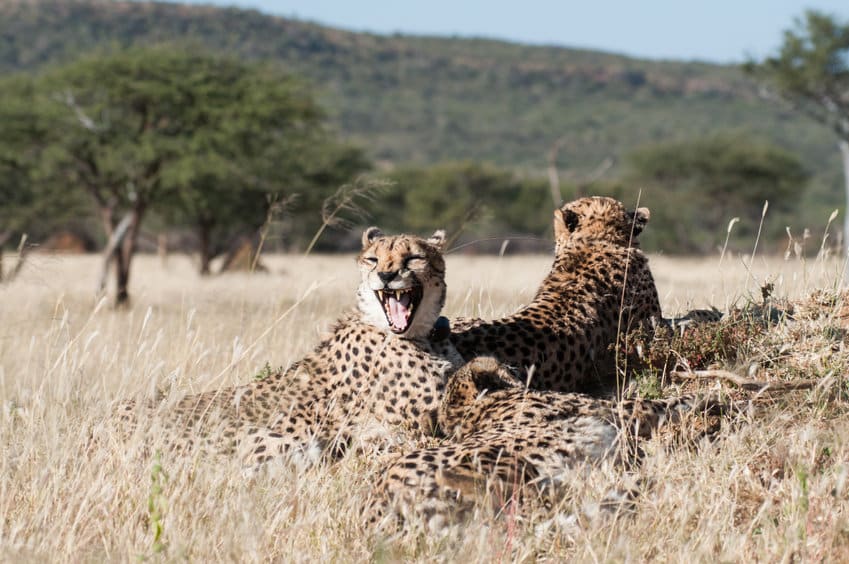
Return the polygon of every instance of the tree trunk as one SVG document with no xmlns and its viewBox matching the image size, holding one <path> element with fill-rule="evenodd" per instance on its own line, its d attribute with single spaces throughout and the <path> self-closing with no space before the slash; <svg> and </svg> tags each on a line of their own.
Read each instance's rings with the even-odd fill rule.
<svg viewBox="0 0 849 564">
<path fill-rule="evenodd" d="M 111 263 L 115 262 L 116 289 L 115 306 L 119 307 L 128 305 L 129 301 L 128 289 L 130 272 L 130 264 L 134 254 L 140 230 L 140 225 L 145 209 L 144 204 L 137 204 L 134 209 L 127 213 L 116 226 L 114 222 L 114 209 L 107 207 L 101 208 L 101 218 L 106 232 L 110 237 L 104 252 L 104 261 L 98 287 L 98 291 L 102 293 L 106 289 L 108 273 Z"/>
<path fill-rule="evenodd" d="M 838 144 L 841 152 L 844 176 L 844 180 L 846 203 L 846 208 L 844 214 L 843 245 L 844 243 L 843 258 L 845 262 L 844 275 L 844 282 L 849 281 L 849 140 L 841 139 Z"/>
<path fill-rule="evenodd" d="M 114 208 L 104 205 L 100 207 L 100 215 L 105 234 L 108 239 L 112 237 L 116 225 L 114 221 Z"/>
<path fill-rule="evenodd" d="M 200 274 L 207 277 L 210 273 L 210 263 L 212 259 L 211 238 L 211 232 L 212 226 L 210 222 L 204 221 L 199 221 L 198 225 L 200 241 Z"/>
<path fill-rule="evenodd" d="M 3 248 L 5 244 L 11 236 L 11 232 L 0 233 L 0 282 L 7 283 L 13 281 L 23 268 L 29 249 L 27 242 L 28 237 L 26 233 L 22 234 L 18 248 L 17 261 L 14 267 L 7 272 L 4 272 L 3 265 Z"/>
<path fill-rule="evenodd" d="M 126 261 L 124 254 L 119 247 L 114 253 L 114 257 L 116 280 L 116 288 L 115 307 L 123 307 L 129 304 L 128 284 L 129 280 L 129 266 Z"/>
<path fill-rule="evenodd" d="M 3 269 L 3 247 L 11 237 L 11 231 L 4 231 L 0 233 L 0 282 L 2 282 L 4 274 Z"/>
<path fill-rule="evenodd" d="M 117 260 L 120 254 L 119 250 L 130 224 L 132 218 L 128 213 L 116 226 L 114 223 L 114 213 L 113 209 L 106 207 L 101 207 L 101 218 L 103 222 L 104 230 L 108 237 L 108 241 L 103 254 L 104 260 L 98 284 L 98 294 L 102 294 L 106 289 L 109 270 L 113 261 Z"/>
<path fill-rule="evenodd" d="M 145 209 L 144 204 L 137 204 L 131 212 L 130 224 L 126 235 L 123 239 L 122 243 L 116 250 L 116 297 L 115 304 L 117 308 L 129 305 L 129 297 L 128 288 L 130 276 L 130 267 L 136 248 L 141 222 Z"/>
<path fill-rule="evenodd" d="M 157 253 L 159 257 L 162 268 L 166 267 L 167 263 L 168 248 L 167 247 L 167 235 L 164 233 L 159 233 L 157 239 Z"/>
</svg>

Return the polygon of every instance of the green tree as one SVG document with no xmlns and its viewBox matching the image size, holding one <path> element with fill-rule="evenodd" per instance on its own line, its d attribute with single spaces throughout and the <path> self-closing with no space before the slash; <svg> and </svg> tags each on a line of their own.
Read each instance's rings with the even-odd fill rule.
<svg viewBox="0 0 849 564">
<path fill-rule="evenodd" d="M 163 184 L 166 189 L 169 216 L 196 228 L 200 245 L 201 273 L 208 274 L 211 260 L 229 247 L 234 238 L 254 234 L 267 219 L 270 205 L 288 195 L 299 193 L 308 204 L 370 166 L 360 149 L 337 142 L 323 123 L 324 115 L 302 82 L 267 65 L 247 65 L 230 60 L 206 57 L 203 65 L 195 64 L 186 80 L 195 92 L 192 122 L 196 124 L 187 135 L 183 151 L 163 167 Z"/>
<path fill-rule="evenodd" d="M 26 76 L 16 76 L 0 82 L 0 263 L 4 245 L 10 242 L 18 242 L 24 234 L 38 238 L 51 231 L 58 225 L 68 221 L 80 212 L 79 200 L 72 191 L 62 186 L 55 186 L 44 181 L 39 166 L 40 159 L 47 145 L 49 121 L 37 105 L 33 80 Z M 4 272 L 0 264 L 0 278 Z"/>
<path fill-rule="evenodd" d="M 45 161 L 49 176 L 56 183 L 64 182 L 85 190 L 97 204 L 102 224 L 109 241 L 107 251 L 114 258 L 116 279 L 116 304 L 127 303 L 130 268 L 142 222 L 147 213 L 165 194 L 162 178 L 164 165 L 180 156 L 187 137 L 196 125 L 193 114 L 195 93 L 185 79 L 196 65 L 205 63 L 203 58 L 195 55 L 182 55 L 173 50 L 161 48 L 126 52 L 108 56 L 90 56 L 47 73 L 38 82 L 38 94 L 53 105 L 50 109 L 53 119 Z"/>
<path fill-rule="evenodd" d="M 784 32 L 784 41 L 777 54 L 760 62 L 748 62 L 744 68 L 748 73 L 765 81 L 772 85 L 777 94 L 770 96 L 792 106 L 831 128 L 837 137 L 843 165 L 847 206 L 849 211 L 849 22 L 840 22 L 836 18 L 817 11 L 807 11 L 803 17 L 796 20 L 793 28 Z M 844 242 L 849 247 L 849 212 L 844 217 Z"/>
<path fill-rule="evenodd" d="M 36 107 L 45 109 L 39 118 L 48 126 L 42 158 L 44 177 L 54 185 L 78 186 L 96 202 L 115 262 L 117 305 L 127 302 L 131 262 L 142 222 L 151 209 L 193 224 L 206 242 L 203 263 L 208 264 L 214 234 L 261 221 L 271 193 L 290 191 L 311 184 L 304 179 L 313 172 L 303 158 L 333 140 L 323 126 L 323 114 L 302 82 L 274 67 L 243 64 L 227 58 L 182 50 L 171 45 L 89 57 L 47 72 L 35 83 Z"/>
<path fill-rule="evenodd" d="M 776 215 L 792 210 L 804 190 L 808 176 L 798 158 L 780 148 L 736 134 L 722 134 L 692 141 L 662 144 L 635 151 L 627 157 L 624 183 L 630 190 L 605 184 L 605 189 L 626 201 L 635 201 L 637 186 L 642 191 L 641 204 L 652 208 L 654 229 L 646 230 L 645 241 L 650 245 L 658 244 L 661 233 L 666 241 L 663 251 L 707 253 L 720 242 L 730 218 L 741 217 L 738 237 L 751 237 L 757 230 L 765 200 L 770 202 L 770 210 Z M 776 225 L 773 234 L 779 234 L 784 225 Z"/>
<path fill-rule="evenodd" d="M 548 187 L 545 179 L 523 179 L 510 171 L 472 161 L 444 162 L 430 167 L 411 167 L 397 170 L 389 175 L 397 183 L 378 208 L 378 214 L 382 223 L 393 229 L 408 229 L 422 232 L 437 227 L 446 229 L 451 239 L 473 226 L 479 228 L 486 224 L 486 231 L 540 234 L 549 227 L 552 212 Z"/>
<path fill-rule="evenodd" d="M 340 197 L 344 199 L 346 193 L 355 199 L 370 202 L 383 188 L 382 182 L 359 178 L 362 173 L 371 169 L 371 163 L 361 148 L 349 144 L 325 139 L 320 142 L 311 143 L 304 147 L 301 153 L 303 167 L 299 181 L 297 208 L 305 213 L 299 213 L 298 220 L 289 226 L 289 235 L 297 247 L 309 249 L 310 242 L 318 249 L 337 250 L 343 241 L 339 236 L 323 239 L 316 239 L 326 227 L 350 226 L 360 218 L 370 216 L 370 210 L 360 208 L 360 202 L 352 201 L 353 207 L 345 206 L 338 210 L 335 220 L 323 226 L 327 209 L 334 208 Z"/>
</svg>

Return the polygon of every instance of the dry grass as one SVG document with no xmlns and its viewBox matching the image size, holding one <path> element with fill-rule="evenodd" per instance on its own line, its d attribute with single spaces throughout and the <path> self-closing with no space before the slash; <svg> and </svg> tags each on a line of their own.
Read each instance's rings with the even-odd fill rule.
<svg viewBox="0 0 849 564">
<path fill-rule="evenodd" d="M 0 287 L 0 561 L 128 561 L 140 558 L 242 561 L 455 560 L 483 561 L 536 559 L 710 561 L 849 560 L 849 422 L 844 401 L 848 360 L 845 319 L 828 299 L 810 304 L 793 325 L 771 328 L 758 343 L 749 343 L 732 369 L 755 365 L 761 376 L 824 378 L 820 389 L 760 403 L 752 416 L 724 428 L 720 439 L 670 451 L 654 440 L 638 477 L 651 477 L 632 514 L 613 519 L 582 518 L 572 527 L 541 527 L 551 511 L 494 518 L 485 512 L 462 528 L 439 537 L 417 530 L 387 538 L 362 526 L 360 507 L 377 470 L 374 461 L 351 455 L 335 468 L 315 468 L 302 474 L 289 469 L 245 480 L 238 467 L 182 459 L 142 460 L 129 447 L 106 436 L 88 452 L 83 449 L 90 432 L 107 433 L 98 424 L 116 399 L 151 393 L 156 388 L 192 393 L 247 381 L 267 363 L 286 366 L 310 349 L 341 310 L 352 305 L 357 276 L 351 257 L 270 257 L 270 275 L 234 274 L 203 280 L 186 258 L 172 257 L 164 268 L 155 257 L 141 257 L 134 265 L 132 310 L 118 313 L 93 298 L 98 258 L 36 256 L 13 284 Z M 681 260 L 655 256 L 652 264 L 667 313 L 714 304 L 723 309 L 756 296 L 763 281 L 773 281 L 778 296 L 803 297 L 815 288 L 833 288 L 841 264 L 757 259 L 750 272 L 738 258 Z M 499 316 L 528 301 L 549 266 L 548 257 L 490 258 L 450 256 L 448 314 Z M 566 514 L 590 506 L 625 479 L 618 468 L 604 467 L 577 477 L 558 505 Z"/>
</svg>

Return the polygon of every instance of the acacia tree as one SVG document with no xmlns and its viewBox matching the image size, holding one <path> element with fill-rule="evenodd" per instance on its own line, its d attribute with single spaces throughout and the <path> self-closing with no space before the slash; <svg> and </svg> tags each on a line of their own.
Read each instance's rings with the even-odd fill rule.
<svg viewBox="0 0 849 564">
<path fill-rule="evenodd" d="M 235 237 L 254 234 L 267 219 L 270 205 L 294 193 L 330 189 L 369 166 L 360 149 L 338 144 L 323 123 L 324 115 L 302 82 L 270 65 L 247 65 L 230 60 L 207 59 L 207 65 L 194 65 L 189 81 L 197 93 L 192 118 L 194 125 L 179 155 L 163 167 L 163 182 L 167 193 L 165 213 L 181 223 L 192 225 L 198 233 L 202 274 L 210 273 L 210 261 L 226 249 Z M 356 156 L 352 159 L 327 159 L 327 155 L 336 155 L 341 149 Z M 316 178 L 315 168 L 321 172 Z"/>
<path fill-rule="evenodd" d="M 176 222 L 194 227 L 198 236 L 200 256 L 200 274 L 210 274 L 210 263 L 217 256 L 232 249 L 234 241 L 255 237 L 268 219 L 272 209 L 284 201 L 317 210 L 328 193 L 369 168 L 370 164 L 362 150 L 357 147 L 337 142 L 325 128 L 316 126 L 268 142 L 249 152 L 237 144 L 226 151 L 213 150 L 208 147 L 189 149 L 165 171 L 165 182 L 171 189 L 165 214 Z M 248 137 L 258 139 L 277 133 L 264 127 L 270 120 L 257 120 L 250 126 L 258 130 Z"/>
<path fill-rule="evenodd" d="M 106 251 L 114 257 L 116 278 L 116 304 L 127 303 L 130 266 L 143 219 L 152 208 L 174 216 L 175 205 L 184 219 L 194 222 L 201 234 L 201 240 L 209 240 L 216 224 L 243 220 L 267 203 L 266 192 L 290 189 L 298 147 L 322 128 L 322 113 L 303 83 L 273 67 L 247 65 L 233 60 L 164 46 L 123 52 L 104 57 L 89 57 L 47 73 L 38 81 L 37 92 L 50 109 L 51 127 L 44 163 L 52 182 L 81 187 L 97 205 L 105 233 L 110 240 Z M 209 258 L 211 243 L 206 245 L 205 256 Z"/>
<path fill-rule="evenodd" d="M 835 18 L 817 11 L 808 11 L 802 18 L 796 20 L 793 28 L 784 32 L 784 41 L 777 54 L 759 63 L 753 62 L 747 63 L 744 68 L 750 74 L 771 84 L 777 92 L 772 97 L 790 105 L 831 128 L 837 137 L 843 165 L 847 206 L 849 211 L 849 22 L 840 22 Z M 849 212 L 844 217 L 844 242 L 849 250 Z"/>
<path fill-rule="evenodd" d="M 104 231 L 109 239 L 106 259 L 114 258 L 116 281 L 116 305 L 127 303 L 130 268 L 142 222 L 148 211 L 163 195 L 162 172 L 165 164 L 178 156 L 193 125 L 190 118 L 194 94 L 185 79 L 194 65 L 201 63 L 203 58 L 164 49 L 125 52 L 105 57 L 90 56 L 45 74 L 38 83 L 38 93 L 49 107 L 53 121 L 44 163 L 53 183 L 63 182 L 86 191 L 97 205 Z"/>
</svg>

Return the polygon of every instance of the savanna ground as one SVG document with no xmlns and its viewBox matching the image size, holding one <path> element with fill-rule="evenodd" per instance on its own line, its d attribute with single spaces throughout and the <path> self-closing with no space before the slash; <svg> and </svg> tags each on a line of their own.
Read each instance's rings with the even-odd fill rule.
<svg viewBox="0 0 849 564">
<path fill-rule="evenodd" d="M 711 561 L 849 560 L 849 416 L 847 412 L 847 319 L 841 316 L 841 301 L 832 299 L 841 264 L 836 261 L 757 259 L 735 257 L 691 259 L 651 258 L 666 315 L 711 304 L 723 310 L 761 302 L 761 285 L 772 281 L 775 296 L 797 301 L 793 321 L 779 319 L 765 327 L 753 317 L 743 331 L 722 333 L 718 363 L 740 374 L 770 380 L 820 378 L 819 387 L 789 394 L 762 394 L 749 410 L 723 426 L 717 437 L 672 448 L 659 437 L 648 442 L 646 463 L 631 476 L 610 465 L 577 475 L 557 503 L 557 511 L 581 517 L 564 527 L 551 510 L 538 509 L 495 517 L 486 506 L 466 525 L 438 536 L 414 525 L 401 534 L 374 534 L 363 525 L 361 506 L 377 471 L 377 460 L 350 453 L 335 467 L 261 474 L 248 480 L 237 465 L 163 456 L 160 460 L 139 458 L 133 447 L 104 437 L 86 452 L 88 437 L 118 398 L 152 395 L 156 389 L 182 394 L 246 382 L 269 365 L 286 367 L 315 345 L 321 333 L 352 301 L 358 278 L 352 257 L 269 257 L 267 274 L 230 274 L 202 280 L 188 258 L 175 256 L 163 264 L 155 257 L 141 256 L 133 266 L 132 309 L 116 312 L 93 295 L 100 258 L 36 255 L 13 283 L 0 287 L 0 561 L 94 561 L 179 560 L 270 561 L 456 560 Z M 550 265 L 548 256 L 506 258 L 451 255 L 448 260 L 449 298 L 446 314 L 500 316 L 527 302 Z M 610 489 L 638 479 L 644 483 L 634 511 L 614 517 L 594 518 L 592 509 Z M 828 290 L 814 301 L 806 298 L 816 289 Z M 728 386 L 707 380 L 702 387 Z M 661 393 L 677 393 L 674 384 Z"/>
</svg>

